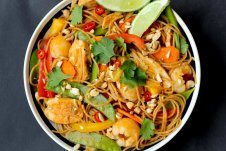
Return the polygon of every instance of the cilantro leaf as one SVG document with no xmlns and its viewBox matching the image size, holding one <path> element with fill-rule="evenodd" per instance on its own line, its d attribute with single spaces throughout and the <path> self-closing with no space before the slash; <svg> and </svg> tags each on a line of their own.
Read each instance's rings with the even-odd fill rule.
<svg viewBox="0 0 226 151">
<path fill-rule="evenodd" d="M 128 78 L 124 75 L 126 74 L 124 72 L 121 77 L 121 82 L 131 87 L 133 87 L 137 86 L 137 85 L 136 81 L 132 78 Z"/>
<path fill-rule="evenodd" d="M 139 68 L 137 68 L 135 72 L 135 77 L 137 80 L 137 82 L 138 86 L 142 86 L 146 84 L 146 82 L 147 76 L 145 72 L 144 72 Z"/>
<path fill-rule="evenodd" d="M 108 38 L 103 37 L 100 42 L 95 41 L 93 45 L 91 50 L 97 62 L 97 63 L 108 64 L 106 63 L 110 62 L 111 57 L 115 56 L 114 49 L 114 42 Z"/>
<path fill-rule="evenodd" d="M 47 75 L 48 79 L 46 87 L 46 89 L 51 90 L 53 90 L 51 89 L 59 85 L 61 81 L 64 81 L 62 80 L 67 79 L 73 77 L 69 75 L 66 75 L 62 72 L 60 67 L 57 67 L 53 69 L 52 72 L 51 72 Z"/>
<path fill-rule="evenodd" d="M 144 86 L 146 83 L 147 76 L 146 73 L 136 66 L 134 62 L 132 60 L 128 60 L 127 62 L 126 60 L 120 68 L 123 70 L 123 75 L 121 77 L 121 82 L 125 84 L 126 84 L 131 87 L 140 86 Z"/>
<path fill-rule="evenodd" d="M 183 55 L 184 54 L 187 52 L 189 45 L 187 43 L 185 38 L 181 37 L 180 38 L 180 51 Z"/>
<path fill-rule="evenodd" d="M 71 24 L 73 25 L 77 25 L 78 23 L 82 23 L 82 11 L 83 7 L 81 6 L 76 6 L 72 11 L 72 17 Z"/>
<path fill-rule="evenodd" d="M 127 78 L 132 77 L 134 77 L 136 68 L 137 68 L 133 61 L 131 60 L 127 60 L 129 61 L 125 61 L 120 68 L 124 71 L 124 73 Z"/>
<path fill-rule="evenodd" d="M 140 133 L 141 137 L 145 140 L 147 140 L 151 138 L 154 134 L 155 126 L 152 120 L 145 118 L 142 123 Z"/>
<path fill-rule="evenodd" d="M 116 45 L 117 45 L 121 47 L 126 51 L 127 50 L 127 46 L 125 42 L 124 43 L 124 39 L 120 37 L 121 38 L 117 38 L 115 39 Z"/>
</svg>

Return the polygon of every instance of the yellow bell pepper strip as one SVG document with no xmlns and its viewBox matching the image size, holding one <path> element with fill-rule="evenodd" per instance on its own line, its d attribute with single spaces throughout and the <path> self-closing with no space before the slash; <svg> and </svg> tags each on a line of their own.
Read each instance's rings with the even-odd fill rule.
<svg viewBox="0 0 226 151">
<path fill-rule="evenodd" d="M 120 68 L 118 69 L 117 70 L 113 72 L 113 81 L 115 82 L 119 81 L 123 73 L 123 72 Z"/>
<path fill-rule="evenodd" d="M 44 37 L 44 39 L 46 39 L 55 35 L 61 31 L 62 29 L 63 31 L 63 29 L 66 24 L 66 20 L 62 18 L 57 18 L 59 19 L 53 19 L 52 25 L 51 26 L 47 32 Z"/>
<path fill-rule="evenodd" d="M 100 123 L 74 123 L 69 126 L 71 126 L 73 130 L 86 133 L 95 132 L 101 131 L 106 129 L 110 127 L 114 124 L 112 121 L 108 120 Z"/>
<path fill-rule="evenodd" d="M 66 133 L 65 137 L 70 141 L 77 144 L 77 143 L 80 144 L 91 147 L 105 151 L 121 151 L 121 147 L 113 140 L 109 138 L 106 136 L 96 133 L 83 133 L 76 131 L 74 132 L 70 132 Z"/>
</svg>

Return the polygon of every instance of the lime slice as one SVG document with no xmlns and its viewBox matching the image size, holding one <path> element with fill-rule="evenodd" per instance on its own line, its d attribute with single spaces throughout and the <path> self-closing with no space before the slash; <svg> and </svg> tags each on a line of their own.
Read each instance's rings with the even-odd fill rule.
<svg viewBox="0 0 226 151">
<path fill-rule="evenodd" d="M 156 21 L 163 11 L 169 4 L 169 0 L 157 0 L 152 2 L 142 9 L 137 15 L 132 23 L 131 28 L 129 32 L 130 34 L 134 34 L 141 37 L 143 33 L 147 30 L 154 21 Z"/>
<path fill-rule="evenodd" d="M 99 4 L 108 9 L 112 11 L 127 12 L 135 11 L 140 9 L 146 5 L 151 1 L 149 0 L 96 0 Z"/>
</svg>

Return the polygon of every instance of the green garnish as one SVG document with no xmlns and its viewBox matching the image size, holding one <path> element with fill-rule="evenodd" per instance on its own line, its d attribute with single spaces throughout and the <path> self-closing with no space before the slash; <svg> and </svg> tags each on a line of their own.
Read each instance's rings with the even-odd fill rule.
<svg viewBox="0 0 226 151">
<path fill-rule="evenodd" d="M 173 34 L 175 41 L 176 47 L 180 52 L 180 38 L 178 34 L 174 32 L 174 36 Z"/>
<path fill-rule="evenodd" d="M 91 75 L 90 82 L 92 82 L 96 79 L 98 78 L 99 68 L 98 66 L 94 61 L 92 65 L 92 70 Z"/>
<path fill-rule="evenodd" d="M 69 75 L 66 75 L 62 72 L 60 67 L 57 67 L 53 69 L 52 72 L 51 72 L 47 75 L 48 79 L 47 86 L 46 84 L 46 89 L 51 90 L 55 87 L 59 85 L 61 81 L 64 81 L 62 80 L 67 79 L 73 77 Z"/>
<path fill-rule="evenodd" d="M 169 22 L 173 24 L 174 26 L 178 27 L 178 23 L 174 14 L 172 10 L 170 5 L 166 7 L 165 12 L 167 19 L 168 17 Z"/>
<path fill-rule="evenodd" d="M 185 54 L 188 50 L 189 46 L 185 38 L 180 36 L 176 33 L 174 33 L 174 36 L 176 44 L 177 49 L 181 52 L 179 53 Z"/>
<path fill-rule="evenodd" d="M 127 46 L 125 42 L 124 43 L 124 39 L 120 37 L 121 38 L 116 38 L 115 40 L 116 46 L 117 44 L 120 48 L 121 47 L 126 51 L 127 50 Z"/>
<path fill-rule="evenodd" d="M 80 31 L 78 31 L 77 34 L 79 40 L 87 41 L 88 42 L 89 41 L 89 37 L 87 35 Z"/>
<path fill-rule="evenodd" d="M 177 49 L 181 52 L 179 53 L 185 54 L 187 51 L 189 46 L 188 43 L 187 43 L 185 38 L 180 36 L 179 35 L 178 33 L 174 33 L 174 36 Z M 171 8 L 171 6 L 167 6 L 167 8 L 165 10 L 166 16 L 171 24 L 172 24 L 177 27 L 179 27 L 178 24 L 178 23 L 174 14 Z"/>
<path fill-rule="evenodd" d="M 186 39 L 184 37 L 180 37 L 180 51 L 183 55 L 184 54 L 188 51 L 189 44 L 188 46 Z"/>
<path fill-rule="evenodd" d="M 154 122 L 152 120 L 145 118 L 142 123 L 140 133 L 141 137 L 145 140 L 147 140 L 151 138 L 154 134 L 155 128 Z"/>
<path fill-rule="evenodd" d="M 146 73 L 136 66 L 134 62 L 130 60 L 126 61 L 125 61 L 120 68 L 123 70 L 123 74 L 121 78 L 121 82 L 131 87 L 140 86 L 144 86 L 146 83 L 147 76 Z"/>
<path fill-rule="evenodd" d="M 121 149 L 119 145 L 113 140 L 109 138 L 106 136 L 102 135 L 98 133 L 83 133 L 75 131 L 73 132 L 68 132 L 65 137 L 70 141 L 74 143 L 82 144 L 83 145 L 93 147 L 97 149 L 99 149 L 105 151 L 121 151 Z"/>
<path fill-rule="evenodd" d="M 30 72 L 34 66 L 38 63 L 38 59 L 36 54 L 37 52 L 37 48 L 36 50 L 32 52 L 30 62 Z"/>
<path fill-rule="evenodd" d="M 80 23 L 82 23 L 82 12 L 83 6 L 76 6 L 72 11 L 72 18 L 71 23 L 72 25 L 76 25 Z"/>
<path fill-rule="evenodd" d="M 99 27 L 95 29 L 94 34 L 96 36 L 103 36 L 107 33 L 108 29 L 104 29 L 100 27 Z"/>
<path fill-rule="evenodd" d="M 114 48 L 114 42 L 108 38 L 103 37 L 100 42 L 95 41 L 93 45 L 91 50 L 94 56 L 96 61 L 98 62 L 96 63 L 106 64 L 111 61 L 110 60 L 114 55 L 115 57 Z"/>
<path fill-rule="evenodd" d="M 190 97 L 193 92 L 195 88 L 193 88 L 191 89 L 181 93 L 185 98 L 186 100 Z"/>
</svg>

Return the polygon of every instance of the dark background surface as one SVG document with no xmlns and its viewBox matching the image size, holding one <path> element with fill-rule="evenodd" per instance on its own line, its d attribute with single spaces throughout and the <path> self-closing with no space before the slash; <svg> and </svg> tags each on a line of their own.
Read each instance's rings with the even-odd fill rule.
<svg viewBox="0 0 226 151">
<path fill-rule="evenodd" d="M 202 70 L 202 76 L 201 89 L 197 104 L 189 120 L 182 130 L 171 142 L 164 146 L 161 150 L 188 151 L 226 151 L 226 101 L 225 88 L 226 40 L 226 0 L 172 0 L 173 7 L 182 17 L 190 29 L 196 41 L 200 54 Z M 23 84 L 23 63 L 27 45 L 32 34 L 37 25 L 49 10 L 61 0 L 0 0 L 0 151 L 63 151 L 63 149 L 47 136 L 38 124 L 32 114 L 29 107 L 25 96 Z"/>
</svg>

